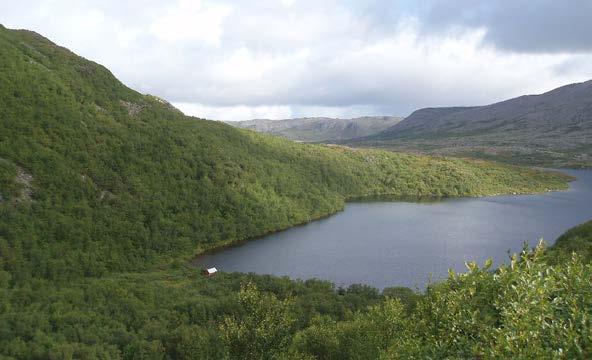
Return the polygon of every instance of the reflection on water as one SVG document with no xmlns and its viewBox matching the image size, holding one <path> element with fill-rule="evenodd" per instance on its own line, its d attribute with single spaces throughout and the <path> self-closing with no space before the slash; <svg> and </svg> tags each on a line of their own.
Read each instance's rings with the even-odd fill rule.
<svg viewBox="0 0 592 360">
<path fill-rule="evenodd" d="M 525 241 L 532 247 L 541 237 L 550 243 L 569 228 L 592 218 L 592 171 L 574 170 L 568 172 L 578 178 L 567 191 L 536 195 L 451 199 L 423 199 L 419 202 L 402 201 L 388 202 L 381 196 L 380 201 L 358 200 L 347 204 L 345 211 L 325 219 L 277 233 L 237 246 L 199 257 L 194 263 L 198 266 L 215 266 L 223 271 L 253 272 L 263 274 L 287 275 L 293 278 L 323 278 L 344 286 L 354 283 L 365 283 L 381 288 L 392 286 L 424 287 L 431 273 L 434 280 L 444 278 L 449 268 L 464 272 L 464 262 L 474 260 L 481 263 L 490 257 L 498 264 L 507 260 L 509 252 L 520 251 Z"/>
</svg>

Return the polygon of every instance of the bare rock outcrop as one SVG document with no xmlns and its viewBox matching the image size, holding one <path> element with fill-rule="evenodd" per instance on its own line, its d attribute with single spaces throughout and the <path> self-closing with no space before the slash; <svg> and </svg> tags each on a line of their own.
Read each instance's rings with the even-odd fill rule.
<svg viewBox="0 0 592 360">
<path fill-rule="evenodd" d="M 145 107 L 145 105 L 122 100 L 120 100 L 120 104 L 125 108 L 126 108 L 130 117 L 134 117 L 142 111 Z"/>
<path fill-rule="evenodd" d="M 15 179 L 16 183 L 21 184 L 21 189 L 19 194 L 14 200 L 19 203 L 22 202 L 30 202 L 34 200 L 32 200 L 33 190 L 32 188 L 33 176 L 20 167 L 17 167 L 17 174 Z"/>
</svg>

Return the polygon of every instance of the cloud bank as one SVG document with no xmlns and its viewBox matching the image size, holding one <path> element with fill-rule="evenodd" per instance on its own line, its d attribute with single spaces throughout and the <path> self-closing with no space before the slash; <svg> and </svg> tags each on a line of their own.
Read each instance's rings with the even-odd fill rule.
<svg viewBox="0 0 592 360">
<path fill-rule="evenodd" d="M 471 105 L 490 103 L 526 93 L 539 93 L 567 83 L 592 79 L 592 23 L 587 17 L 592 11 L 592 2 L 575 0 L 568 3 L 553 1 L 506 1 L 434 0 L 421 2 L 403 1 L 324 1 L 290 0 L 236 1 L 214 0 L 144 1 L 38 0 L 0 3 L 0 21 L 7 27 L 32 29 L 86 57 L 105 65 L 130 87 L 165 98 L 190 115 L 223 120 L 317 116 L 406 115 L 413 110 L 424 106 Z"/>
</svg>

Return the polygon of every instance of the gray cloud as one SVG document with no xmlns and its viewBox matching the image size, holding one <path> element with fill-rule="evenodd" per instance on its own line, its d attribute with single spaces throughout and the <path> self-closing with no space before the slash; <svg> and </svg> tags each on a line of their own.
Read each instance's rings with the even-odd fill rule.
<svg viewBox="0 0 592 360">
<path fill-rule="evenodd" d="M 434 31 L 440 31 L 461 26 L 472 27 L 483 27 L 487 29 L 485 40 L 501 49 L 519 52 L 592 52 L 592 1 L 584 0 L 559 1 L 555 0 L 515 0 L 509 1 L 499 0 L 485 1 L 463 0 L 433 0 L 424 7 L 421 15 L 424 28 Z"/>
</svg>

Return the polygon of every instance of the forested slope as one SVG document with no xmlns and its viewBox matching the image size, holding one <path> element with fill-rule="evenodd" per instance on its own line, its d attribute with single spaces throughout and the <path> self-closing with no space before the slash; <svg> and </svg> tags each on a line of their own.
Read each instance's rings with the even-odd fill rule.
<svg viewBox="0 0 592 360">
<path fill-rule="evenodd" d="M 522 280 L 525 267 L 516 266 L 511 279 L 486 272 L 459 278 L 421 296 L 402 288 L 387 289 L 384 294 L 361 284 L 342 290 L 327 282 L 314 280 L 299 282 L 274 277 L 223 273 L 213 278 L 204 278 L 184 260 L 202 249 L 249 238 L 339 211 L 348 197 L 381 194 L 424 196 L 451 196 L 533 192 L 566 188 L 566 177 L 559 174 L 480 162 L 301 144 L 233 128 L 220 123 L 186 117 L 162 100 L 127 89 L 101 66 L 81 58 L 32 32 L 0 29 L 0 357 L 11 359 L 58 359 L 295 358 L 371 358 L 415 353 L 420 357 L 457 356 L 519 353 L 524 345 L 513 341 L 508 348 L 494 337 L 504 323 L 501 291 Z M 590 279 L 590 265 L 556 265 L 563 287 L 553 283 L 543 295 L 531 294 L 529 286 L 518 287 L 519 293 L 566 299 L 556 310 L 563 322 L 540 335 L 542 350 L 562 348 L 568 356 L 589 356 L 589 309 L 589 282 L 576 283 L 574 279 Z M 571 321 L 574 327 L 563 335 L 553 335 Z M 537 317 L 539 308 L 516 299 Z M 470 304 L 469 312 L 454 304 Z M 430 304 L 438 304 L 439 314 L 431 310 Z M 459 331 L 445 335 L 453 325 Z"/>
<path fill-rule="evenodd" d="M 257 236 L 326 215 L 341 209 L 347 197 L 384 193 L 408 195 L 439 195 L 449 196 L 541 191 L 566 187 L 565 178 L 556 174 L 484 163 L 305 145 L 236 129 L 224 124 L 186 117 L 163 100 L 138 93 L 124 86 L 105 68 L 82 58 L 32 32 L 0 29 L 0 212 L 0 242 L 3 269 L 13 274 L 13 281 L 25 281 L 30 277 L 66 279 L 82 276 L 100 276 L 108 272 L 143 268 L 166 256 L 186 255 L 203 248 Z"/>
<path fill-rule="evenodd" d="M 579 245 L 569 249 L 557 246 L 549 259 L 542 247 L 533 252 L 525 251 L 497 270 L 470 263 L 466 274 L 452 274 L 448 280 L 431 286 L 421 295 L 405 288 L 386 288 L 381 295 L 376 289 L 359 285 L 337 290 L 332 283 L 315 280 L 303 282 L 274 277 L 239 274 L 224 274 L 211 278 L 202 277 L 193 269 L 182 264 L 158 271 L 117 275 L 99 278 L 84 278 L 70 284 L 58 284 L 44 280 L 36 280 L 24 285 L 11 286 L 4 273 L 0 278 L 0 355 L 10 359 L 113 359 L 383 359 L 470 358 L 493 359 L 589 359 L 592 353 L 592 264 L 578 257 Z M 569 244 L 573 237 L 566 234 L 563 244 Z M 586 234 L 588 249 L 592 240 L 589 230 Z"/>
</svg>

